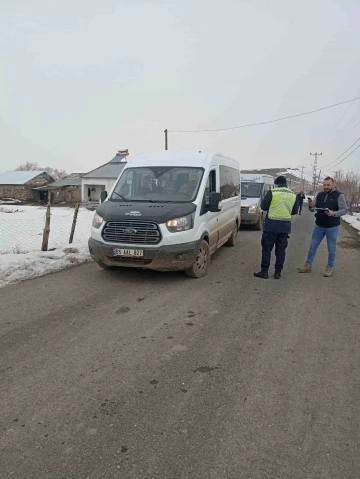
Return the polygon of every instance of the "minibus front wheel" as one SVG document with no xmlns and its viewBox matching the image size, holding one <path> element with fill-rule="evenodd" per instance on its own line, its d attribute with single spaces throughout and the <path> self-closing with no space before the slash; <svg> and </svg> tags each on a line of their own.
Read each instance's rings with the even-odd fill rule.
<svg viewBox="0 0 360 479">
<path fill-rule="evenodd" d="M 197 253 L 196 259 L 192 266 L 184 271 L 186 275 L 192 278 L 200 278 L 205 276 L 208 272 L 210 266 L 210 262 L 211 258 L 209 244 L 204 240 L 202 240 L 199 249 Z"/>
</svg>

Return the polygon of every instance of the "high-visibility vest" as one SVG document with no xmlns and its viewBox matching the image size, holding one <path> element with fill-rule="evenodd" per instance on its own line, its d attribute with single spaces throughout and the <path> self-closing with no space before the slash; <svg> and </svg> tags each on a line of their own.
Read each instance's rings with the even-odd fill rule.
<svg viewBox="0 0 360 479">
<path fill-rule="evenodd" d="M 296 194 L 286 187 L 280 187 L 272 189 L 272 199 L 270 207 L 268 213 L 268 218 L 273 220 L 286 221 L 291 221 L 292 213 L 293 208 L 296 201 Z"/>
</svg>

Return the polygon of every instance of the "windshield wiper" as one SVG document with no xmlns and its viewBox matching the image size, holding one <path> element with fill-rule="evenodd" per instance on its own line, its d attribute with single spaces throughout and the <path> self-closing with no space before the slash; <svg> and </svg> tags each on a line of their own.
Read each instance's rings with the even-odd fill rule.
<svg viewBox="0 0 360 479">
<path fill-rule="evenodd" d="M 115 194 L 119 197 L 124 201 L 127 202 L 128 200 L 128 199 L 124 197 L 124 196 L 120 194 L 115 191 L 112 193 Z"/>
</svg>

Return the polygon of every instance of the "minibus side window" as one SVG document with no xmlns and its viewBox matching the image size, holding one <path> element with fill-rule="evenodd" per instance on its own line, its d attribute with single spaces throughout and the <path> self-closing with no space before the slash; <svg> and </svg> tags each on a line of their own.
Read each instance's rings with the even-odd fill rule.
<svg viewBox="0 0 360 479">
<path fill-rule="evenodd" d="M 207 183 L 205 189 L 202 205 L 202 210 L 201 214 L 207 213 L 206 212 L 205 206 L 209 204 L 209 199 L 210 195 L 212 192 L 216 192 L 216 170 L 211 170 L 208 177 Z"/>
<path fill-rule="evenodd" d="M 224 200 L 238 196 L 239 196 L 240 192 L 240 178 L 238 170 L 234 168 L 224 166 L 220 164 L 220 191 L 222 199 Z"/>
<path fill-rule="evenodd" d="M 269 190 L 270 192 L 272 188 L 272 185 L 266 184 L 264 184 L 263 189 L 262 196 L 262 200 L 265 197 Z"/>
</svg>

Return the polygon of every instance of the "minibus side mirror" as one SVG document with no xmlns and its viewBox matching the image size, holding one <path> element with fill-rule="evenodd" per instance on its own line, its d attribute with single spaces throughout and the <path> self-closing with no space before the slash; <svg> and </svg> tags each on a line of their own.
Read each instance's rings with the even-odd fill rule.
<svg viewBox="0 0 360 479">
<path fill-rule="evenodd" d="M 221 211 L 222 207 L 221 203 L 222 201 L 221 194 L 216 192 L 212 192 L 211 194 L 210 192 L 209 200 L 208 211 L 213 212 L 217 212 Z"/>
<path fill-rule="evenodd" d="M 102 203 L 106 200 L 108 195 L 107 196 L 107 191 L 101 191 L 100 200 L 101 198 L 101 203 Z"/>
</svg>

